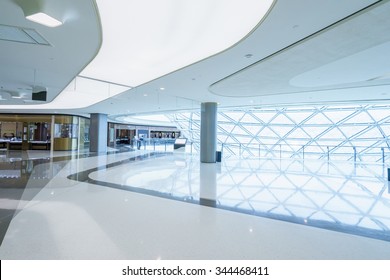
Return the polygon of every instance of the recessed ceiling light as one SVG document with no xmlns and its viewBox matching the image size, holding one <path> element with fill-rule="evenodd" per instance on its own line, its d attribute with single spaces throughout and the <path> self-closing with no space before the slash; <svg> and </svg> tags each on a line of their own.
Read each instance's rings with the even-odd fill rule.
<svg viewBox="0 0 390 280">
<path fill-rule="evenodd" d="M 39 12 L 34 14 L 26 16 L 26 19 L 49 27 L 56 27 L 62 25 L 62 22 L 42 12 Z"/>
<path fill-rule="evenodd" d="M 166 89 L 164 87 L 160 87 L 161 92 L 162 91 Z"/>
</svg>

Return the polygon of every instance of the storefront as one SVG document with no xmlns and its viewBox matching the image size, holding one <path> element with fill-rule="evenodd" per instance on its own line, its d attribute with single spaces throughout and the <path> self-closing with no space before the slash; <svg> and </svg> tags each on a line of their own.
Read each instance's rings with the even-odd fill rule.
<svg viewBox="0 0 390 280">
<path fill-rule="evenodd" d="M 120 144 L 130 145 L 134 146 L 134 137 L 136 136 L 137 139 L 141 139 L 144 141 L 151 141 L 169 139 L 175 139 L 180 137 L 180 131 L 175 127 L 163 127 L 136 125 L 132 125 L 113 123 L 108 123 L 108 146 L 113 147 Z"/>
<path fill-rule="evenodd" d="M 90 119 L 78 116 L 58 115 L 32 115 L 22 114 L 18 115 L 0 114 L 0 149 L 5 150 L 47 150 L 62 151 L 84 149 L 89 148 L 89 131 Z"/>
</svg>

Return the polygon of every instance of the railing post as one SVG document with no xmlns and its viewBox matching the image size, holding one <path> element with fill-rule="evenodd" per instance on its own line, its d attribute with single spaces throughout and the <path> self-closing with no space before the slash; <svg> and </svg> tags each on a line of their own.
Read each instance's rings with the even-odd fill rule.
<svg viewBox="0 0 390 280">
<path fill-rule="evenodd" d="M 354 153 L 354 161 L 356 164 L 357 155 L 356 151 L 356 147 L 353 147 Z"/>
<path fill-rule="evenodd" d="M 239 147 L 239 157 L 243 156 L 242 155 L 242 151 L 241 148 L 242 150 L 242 145 L 240 142 Z"/>
<path fill-rule="evenodd" d="M 259 143 L 259 159 L 261 156 L 261 145 Z"/>
<path fill-rule="evenodd" d="M 329 150 L 329 146 L 327 146 L 327 158 L 328 162 L 330 159 Z"/>
<path fill-rule="evenodd" d="M 165 139 L 165 153 L 167 150 L 167 143 Z"/>
<path fill-rule="evenodd" d="M 302 147 L 303 161 L 305 158 L 305 146 L 302 146 Z"/>
<path fill-rule="evenodd" d="M 385 156 L 384 147 L 381 148 L 382 154 L 382 162 L 384 165 L 385 161 Z"/>
</svg>

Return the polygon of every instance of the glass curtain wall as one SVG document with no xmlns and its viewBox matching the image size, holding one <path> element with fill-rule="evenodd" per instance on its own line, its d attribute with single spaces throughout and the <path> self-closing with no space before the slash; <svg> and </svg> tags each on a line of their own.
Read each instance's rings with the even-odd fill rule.
<svg viewBox="0 0 390 280">
<path fill-rule="evenodd" d="M 284 108 L 250 108 L 220 109 L 218 113 L 218 144 L 224 155 L 238 155 L 246 157 L 262 157 L 303 158 L 376 162 L 383 162 L 390 161 L 389 141 L 390 129 L 390 105 L 343 105 L 337 106 L 292 107 Z M 200 112 L 187 112 L 168 115 L 169 119 L 175 123 L 182 132 L 183 136 L 193 143 L 194 150 L 199 152 L 200 126 Z"/>
</svg>

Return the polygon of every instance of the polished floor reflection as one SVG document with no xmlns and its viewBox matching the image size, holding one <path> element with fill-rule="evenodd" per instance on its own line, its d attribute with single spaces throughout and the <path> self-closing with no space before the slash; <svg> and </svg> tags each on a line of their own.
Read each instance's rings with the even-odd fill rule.
<svg viewBox="0 0 390 280">
<path fill-rule="evenodd" d="M 0 250 L 0 258 L 55 259 L 273 259 L 390 259 L 390 193 L 387 177 L 387 169 L 382 165 L 368 165 L 343 162 L 225 158 L 220 164 L 201 164 L 198 157 L 180 153 L 149 153 L 145 151 L 136 151 L 98 155 L 63 155 L 53 158 L 43 154 L 31 161 L 32 154 L 15 157 L 3 156 L 0 181 L 3 240 Z M 12 185 L 8 181 L 14 179 L 20 183 Z"/>
<path fill-rule="evenodd" d="M 88 178 L 94 180 L 97 184 L 146 193 L 146 190 L 154 191 L 153 195 L 195 203 L 208 203 L 208 205 L 239 212 L 287 221 L 381 239 L 390 241 L 390 192 L 385 171 L 382 165 L 374 165 L 356 164 L 348 162 L 306 161 L 297 160 L 245 159 L 231 158 L 224 160 L 222 164 L 200 164 L 198 158 L 180 156 L 173 154 L 160 158 L 156 157 L 147 161 L 140 162 L 135 165 L 133 161 L 124 162 L 116 166 L 108 166 L 106 171 L 88 171 Z M 161 161 L 166 162 L 161 166 Z"/>
</svg>

